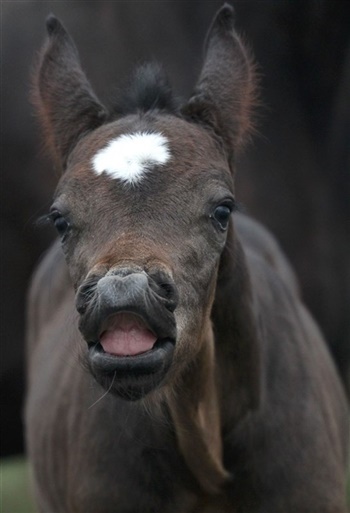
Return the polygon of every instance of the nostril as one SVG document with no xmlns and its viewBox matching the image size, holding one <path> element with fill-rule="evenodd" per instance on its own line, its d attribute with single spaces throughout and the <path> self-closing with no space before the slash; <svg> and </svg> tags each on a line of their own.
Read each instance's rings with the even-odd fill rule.
<svg viewBox="0 0 350 513">
<path fill-rule="evenodd" d="M 168 299 L 171 299 L 173 296 L 173 292 L 174 286 L 169 283 L 161 283 L 160 286 L 164 294 L 164 297 Z"/>
<path fill-rule="evenodd" d="M 177 289 L 174 283 L 169 279 L 165 279 L 164 276 L 158 276 L 157 279 L 154 275 L 150 281 L 151 287 L 158 296 L 164 300 L 164 305 L 170 312 L 174 312 L 175 309 L 178 303 L 178 296 Z"/>
<path fill-rule="evenodd" d="M 76 308 L 78 312 L 80 315 L 84 314 L 87 308 L 87 304 L 81 297 L 77 297 L 76 302 Z"/>
<path fill-rule="evenodd" d="M 79 314 L 81 315 L 85 313 L 89 304 L 94 296 L 96 290 L 96 286 L 98 281 L 98 277 L 91 277 L 88 281 L 82 284 L 78 289 L 76 297 L 76 308 Z"/>
<path fill-rule="evenodd" d="M 177 297 L 176 298 L 174 297 L 170 298 L 170 297 L 166 299 L 165 305 L 168 310 L 173 313 L 175 310 L 177 306 L 178 302 Z"/>
<path fill-rule="evenodd" d="M 177 298 L 177 293 L 174 285 L 170 283 L 161 283 L 160 286 L 163 292 L 164 297 L 169 300 L 174 301 L 175 298 Z"/>
</svg>

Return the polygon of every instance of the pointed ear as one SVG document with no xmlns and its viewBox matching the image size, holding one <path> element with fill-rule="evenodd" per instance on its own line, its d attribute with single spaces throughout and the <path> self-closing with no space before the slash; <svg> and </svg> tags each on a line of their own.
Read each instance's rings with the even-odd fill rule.
<svg viewBox="0 0 350 513">
<path fill-rule="evenodd" d="M 94 94 L 88 81 L 80 66 L 78 53 L 73 41 L 58 19 L 51 14 L 46 21 L 47 30 L 49 37 L 41 52 L 38 66 L 34 78 L 34 101 L 49 145 L 55 156 L 64 168 L 70 152 L 81 135 L 97 127 L 103 123 L 106 117 L 106 111 Z"/>
<path fill-rule="evenodd" d="M 208 32 L 205 47 L 205 55 L 203 67 L 193 95 L 182 110 L 184 116 L 209 128 L 223 141 L 224 147 L 230 159 L 240 148 L 251 128 L 251 111 L 254 104 L 255 94 L 255 71 L 248 52 L 234 29 L 234 15 L 233 8 L 226 3 L 217 13 Z"/>
</svg>

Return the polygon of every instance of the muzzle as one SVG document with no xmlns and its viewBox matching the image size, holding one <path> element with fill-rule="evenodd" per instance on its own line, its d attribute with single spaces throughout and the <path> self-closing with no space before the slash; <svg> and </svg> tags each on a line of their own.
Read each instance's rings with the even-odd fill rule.
<svg viewBox="0 0 350 513">
<path fill-rule="evenodd" d="M 103 277 L 91 277 L 79 287 L 76 299 L 77 310 L 80 314 L 79 328 L 88 345 L 88 361 L 92 374 L 105 387 L 110 387 L 113 379 L 112 391 L 122 397 L 129 399 L 139 399 L 161 384 L 171 364 L 176 340 L 176 325 L 174 312 L 178 301 L 177 291 L 172 279 L 162 271 L 150 275 L 142 271 L 122 268 L 110 271 Z"/>
</svg>

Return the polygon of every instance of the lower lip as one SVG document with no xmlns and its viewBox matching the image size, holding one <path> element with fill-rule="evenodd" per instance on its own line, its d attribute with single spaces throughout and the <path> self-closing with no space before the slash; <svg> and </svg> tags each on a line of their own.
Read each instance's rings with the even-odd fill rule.
<svg viewBox="0 0 350 513">
<path fill-rule="evenodd" d="M 169 363 L 174 351 L 175 343 L 172 339 L 160 339 L 154 344 L 153 348 L 145 352 L 131 356 L 119 356 L 106 353 L 103 349 L 100 343 L 91 344 L 89 348 L 89 356 L 90 362 L 94 370 L 101 373 L 106 374 L 117 372 L 121 374 L 125 374 L 129 373 L 134 374 L 150 375 L 159 372 L 165 365 Z"/>
</svg>

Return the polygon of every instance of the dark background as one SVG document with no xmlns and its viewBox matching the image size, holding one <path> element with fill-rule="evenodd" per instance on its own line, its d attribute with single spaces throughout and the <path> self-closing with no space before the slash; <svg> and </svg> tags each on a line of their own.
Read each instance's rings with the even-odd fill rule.
<svg viewBox="0 0 350 513">
<path fill-rule="evenodd" d="M 259 134 L 241 159 L 237 181 L 237 197 L 249 213 L 266 224 L 278 238 L 297 271 L 305 301 L 323 329 L 344 380 L 350 388 L 349 366 L 350 356 L 350 123 L 350 2 L 336 0 L 240 1 L 234 3 L 238 27 L 252 47 L 260 70 L 262 106 L 258 116 Z M 103 102 L 108 102 L 117 86 L 122 85 L 135 64 L 154 58 L 162 62 L 177 93 L 185 98 L 189 95 L 200 69 L 203 41 L 211 20 L 221 1 L 168 2 L 142 1 L 103 1 L 2 2 L 1 105 L 2 182 L 1 187 L 1 374 L 1 456 L 23 451 L 21 415 L 25 377 L 24 356 L 25 294 L 33 267 L 54 236 L 50 229 L 34 227 L 36 218 L 47 211 L 58 177 L 42 151 L 42 138 L 29 102 L 30 75 L 35 56 L 45 37 L 44 19 L 51 12 L 58 16 L 74 38 L 80 53 L 83 66 L 97 94 Z"/>
</svg>

